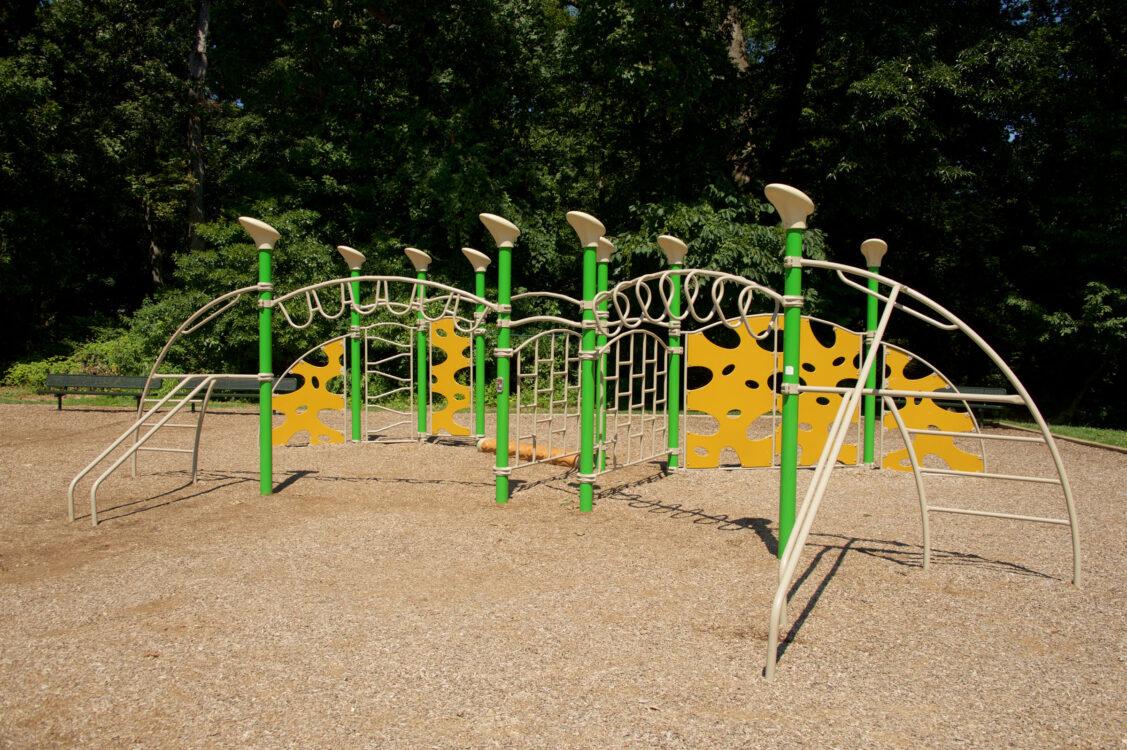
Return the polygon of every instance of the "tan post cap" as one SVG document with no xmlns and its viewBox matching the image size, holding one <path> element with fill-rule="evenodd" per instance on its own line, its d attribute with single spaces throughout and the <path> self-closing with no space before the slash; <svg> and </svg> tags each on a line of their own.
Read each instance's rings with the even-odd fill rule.
<svg viewBox="0 0 1127 750">
<path fill-rule="evenodd" d="M 865 256 L 867 267 L 880 267 L 883 256 L 887 253 L 888 245 L 884 240 L 877 238 L 872 238 L 864 241 L 861 245 L 861 253 Z"/>
<path fill-rule="evenodd" d="M 765 186 L 765 195 L 775 208 L 785 228 L 790 229 L 805 229 L 808 216 L 814 211 L 815 207 L 813 202 L 807 195 L 793 187 L 778 183 L 772 183 Z"/>
<path fill-rule="evenodd" d="M 605 226 L 596 218 L 586 213 L 578 211 L 571 211 L 566 214 L 566 219 L 578 235 L 582 247 L 586 248 L 597 247 L 599 240 L 605 233 Z"/>
<path fill-rule="evenodd" d="M 599 237 L 598 244 L 596 251 L 596 256 L 597 262 L 604 263 L 609 261 L 616 249 L 615 245 L 605 237 Z"/>
<path fill-rule="evenodd" d="M 340 245 L 335 248 L 352 271 L 358 271 L 366 259 L 364 255 L 358 251 L 348 246 Z"/>
<path fill-rule="evenodd" d="M 669 265 L 682 265 L 684 258 L 687 253 L 687 244 L 675 236 L 669 235 L 662 235 L 658 237 L 657 242 L 665 254 Z"/>
<path fill-rule="evenodd" d="M 484 272 L 492 260 L 487 255 L 475 249 L 467 247 L 463 247 L 461 251 L 471 264 L 475 272 Z"/>
<path fill-rule="evenodd" d="M 280 233 L 269 225 L 259 220 L 249 217 L 239 217 L 238 221 L 251 236 L 256 245 L 259 250 L 272 250 L 275 243 L 280 237 Z"/>
<path fill-rule="evenodd" d="M 512 247 L 516 239 L 520 236 L 521 232 L 517 226 L 503 217 L 488 213 L 479 213 L 479 219 L 489 231 L 498 247 Z"/>
<path fill-rule="evenodd" d="M 403 251 L 411 261 L 416 271 L 421 273 L 426 272 L 432 259 L 430 255 L 425 252 L 415 248 L 409 247 Z"/>
</svg>

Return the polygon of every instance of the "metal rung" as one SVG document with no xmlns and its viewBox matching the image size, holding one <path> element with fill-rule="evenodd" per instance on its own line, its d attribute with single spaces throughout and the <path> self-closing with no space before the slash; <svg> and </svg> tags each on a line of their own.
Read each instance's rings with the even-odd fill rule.
<svg viewBox="0 0 1127 750">
<path fill-rule="evenodd" d="M 963 392 L 898 390 L 890 389 L 872 389 L 864 388 L 859 392 L 863 395 L 870 395 L 882 397 L 960 401 L 983 403 L 998 403 L 1024 405 L 1026 401 L 1019 395 L 975 394 Z M 846 395 L 854 391 L 854 388 L 803 385 L 793 386 L 798 393 L 817 393 Z"/>
<path fill-rule="evenodd" d="M 173 448 L 149 447 L 137 447 L 137 452 L 144 451 L 159 452 L 182 453 L 193 453 L 193 449 Z"/>
<path fill-rule="evenodd" d="M 947 513 L 989 517 L 1014 520 L 1018 520 L 1068 526 L 1070 524 L 1069 520 L 1054 519 L 1050 518 L 1030 516 L 984 511 L 943 507 L 929 507 L 926 509 L 930 512 L 940 512 Z"/>
<path fill-rule="evenodd" d="M 165 427 L 169 427 L 182 428 L 195 429 L 199 426 L 197 424 L 177 423 L 167 423 L 162 426 Z M 141 426 L 155 426 L 158 424 L 154 422 L 144 422 Z"/>
<path fill-rule="evenodd" d="M 975 472 L 968 472 L 944 469 L 925 468 L 921 467 L 920 474 L 951 476 L 958 476 L 972 478 L 995 479 L 1008 480 L 1061 485 L 1060 478 L 1035 477 L 1015 475 Z"/>
<path fill-rule="evenodd" d="M 919 435 L 928 435 L 958 437 L 973 439 L 988 439 L 1021 442 L 1032 442 L 1045 443 L 1044 437 L 1030 437 L 1003 435 L 975 432 L 963 432 L 917 429 L 908 428 L 906 431 L 910 434 Z"/>
</svg>

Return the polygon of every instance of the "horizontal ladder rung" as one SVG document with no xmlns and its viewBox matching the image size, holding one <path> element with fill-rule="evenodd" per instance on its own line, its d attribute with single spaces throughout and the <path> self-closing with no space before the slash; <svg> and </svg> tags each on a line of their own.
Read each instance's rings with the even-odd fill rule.
<svg viewBox="0 0 1127 750">
<path fill-rule="evenodd" d="M 161 426 L 162 428 L 182 428 L 195 429 L 199 426 L 195 424 L 179 423 L 167 423 Z M 146 422 L 141 425 L 144 426 L 155 426 L 158 424 L 154 422 Z"/>
<path fill-rule="evenodd" d="M 990 434 L 992 433 L 947 431 L 936 430 L 914 429 L 908 428 L 907 433 L 915 435 L 928 435 L 958 437 L 976 439 L 987 439 L 1020 442 L 1030 442 L 1045 443 L 1044 437 L 1032 437 Z"/>
<path fill-rule="evenodd" d="M 996 512 L 944 507 L 934 507 L 930 506 L 926 508 L 930 512 L 937 512 L 967 515 L 1026 521 L 1059 525 L 1070 525 L 1069 519 L 1057 519 Z"/>
<path fill-rule="evenodd" d="M 1048 484 L 1061 484 L 1060 478 L 1038 477 L 978 472 L 971 472 L 921 467 L 919 473 L 930 475 L 955 476 L 975 478 L 1009 480 Z"/>
<path fill-rule="evenodd" d="M 862 395 L 871 395 L 881 397 L 923 399 L 976 402 L 983 403 L 998 403 L 1024 405 L 1024 400 L 1020 395 L 984 394 L 974 394 L 963 392 L 937 391 L 923 391 L 884 389 L 871 389 L 865 388 L 860 391 Z M 799 385 L 796 390 L 800 393 L 819 393 L 844 395 L 854 392 L 853 388 L 822 386 Z"/>
<path fill-rule="evenodd" d="M 173 448 L 151 447 L 146 447 L 142 446 L 137 448 L 138 452 L 144 451 L 155 452 L 184 453 L 193 453 L 193 449 Z"/>
</svg>

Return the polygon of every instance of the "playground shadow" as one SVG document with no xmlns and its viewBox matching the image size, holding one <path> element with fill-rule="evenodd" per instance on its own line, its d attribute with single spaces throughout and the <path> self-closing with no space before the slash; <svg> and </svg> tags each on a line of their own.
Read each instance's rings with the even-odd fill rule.
<svg viewBox="0 0 1127 750">
<path fill-rule="evenodd" d="M 217 484 L 201 487 L 199 482 L 193 483 L 190 478 L 178 486 L 152 496 L 139 499 L 98 510 L 99 523 L 126 518 L 133 515 L 152 511 L 189 500 L 205 496 L 218 491 L 256 480 L 250 478 L 231 476 L 223 476 Z M 179 494 L 190 487 L 199 487 L 197 491 L 186 494 Z M 166 476 L 189 473 L 184 471 L 160 473 Z M 75 515 L 75 521 L 91 517 L 89 513 L 81 516 Z"/>
</svg>

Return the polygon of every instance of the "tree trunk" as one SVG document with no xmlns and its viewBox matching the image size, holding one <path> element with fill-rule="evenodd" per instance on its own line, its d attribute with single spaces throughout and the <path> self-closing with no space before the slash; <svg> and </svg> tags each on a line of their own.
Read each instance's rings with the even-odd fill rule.
<svg viewBox="0 0 1127 750">
<path fill-rule="evenodd" d="M 203 200 L 204 172 L 203 153 L 202 115 L 206 105 L 205 83 L 207 64 L 207 39 L 210 21 L 211 0 L 201 0 L 198 14 L 195 43 L 188 57 L 189 75 L 192 82 L 191 96 L 192 104 L 188 130 L 188 144 L 190 172 L 193 188 L 190 199 L 188 220 L 189 248 L 192 252 L 202 248 L 202 242 L 196 233 L 195 228 L 204 219 Z"/>
</svg>

